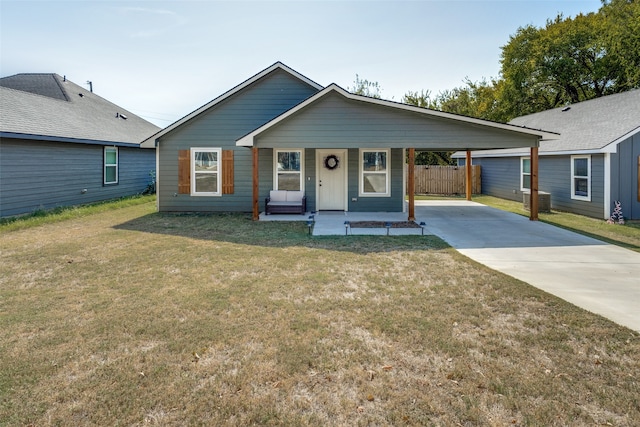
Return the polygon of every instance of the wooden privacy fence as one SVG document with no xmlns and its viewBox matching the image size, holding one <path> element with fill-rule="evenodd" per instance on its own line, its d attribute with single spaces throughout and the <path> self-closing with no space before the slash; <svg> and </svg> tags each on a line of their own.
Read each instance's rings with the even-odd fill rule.
<svg viewBox="0 0 640 427">
<path fill-rule="evenodd" d="M 446 195 L 455 194 L 466 194 L 466 170 L 464 166 L 444 166 L 422 165 L 415 165 L 415 194 L 442 194 Z M 481 165 L 472 165 L 472 194 L 481 194 Z"/>
</svg>

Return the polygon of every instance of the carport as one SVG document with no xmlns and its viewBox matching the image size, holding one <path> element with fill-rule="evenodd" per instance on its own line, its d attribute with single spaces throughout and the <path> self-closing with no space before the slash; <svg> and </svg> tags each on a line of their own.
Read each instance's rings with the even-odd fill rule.
<svg viewBox="0 0 640 427">
<path fill-rule="evenodd" d="M 261 150 L 297 150 L 307 162 L 305 177 L 306 190 L 312 205 L 322 211 L 321 199 L 327 183 L 322 178 L 323 164 L 320 160 L 330 157 L 340 159 L 332 150 L 344 157 L 343 177 L 336 188 L 344 192 L 344 209 L 339 208 L 334 210 L 402 212 L 405 194 L 409 195 L 407 218 L 415 221 L 415 178 L 414 173 L 415 153 L 421 151 L 466 151 L 466 197 L 471 201 L 471 151 L 513 148 L 529 148 L 531 158 L 531 221 L 538 219 L 538 148 L 541 140 L 552 139 L 558 135 L 549 132 L 489 121 L 353 94 L 333 84 L 236 141 L 236 145 L 250 148 L 252 152 L 253 220 L 259 220 L 260 176 L 278 175 L 279 171 L 269 170 L 273 165 L 261 163 Z M 363 164 L 371 152 L 383 160 L 382 171 L 369 172 Z M 363 183 L 368 179 L 388 182 L 380 184 L 380 194 L 367 194 Z"/>
</svg>

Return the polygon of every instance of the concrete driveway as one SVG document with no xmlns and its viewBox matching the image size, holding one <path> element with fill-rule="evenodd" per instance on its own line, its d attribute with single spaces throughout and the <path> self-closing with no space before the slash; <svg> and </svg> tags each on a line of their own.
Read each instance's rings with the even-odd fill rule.
<svg viewBox="0 0 640 427">
<path fill-rule="evenodd" d="M 540 222 L 533 222 L 522 216 L 506 212 L 473 202 L 461 201 L 416 201 L 416 221 L 426 221 L 427 230 L 441 238 L 464 255 L 491 268 L 519 279 L 589 311 L 599 314 L 619 324 L 640 332 L 640 253 L 635 252 Z"/>
</svg>

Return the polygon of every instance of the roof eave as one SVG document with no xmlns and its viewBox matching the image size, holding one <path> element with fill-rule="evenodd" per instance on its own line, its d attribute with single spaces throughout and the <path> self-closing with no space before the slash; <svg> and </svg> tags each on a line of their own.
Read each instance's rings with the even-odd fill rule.
<svg viewBox="0 0 640 427">
<path fill-rule="evenodd" d="M 155 147 L 142 146 L 141 144 L 135 143 L 116 141 L 97 140 L 65 137 L 46 135 L 27 134 L 12 132 L 0 132 L 0 139 L 6 138 L 40 141 L 60 142 L 93 145 L 112 146 L 138 148 L 153 148 Z"/>
<path fill-rule="evenodd" d="M 322 90 L 324 87 L 282 63 L 278 61 L 272 65 L 224 93 L 163 129 L 141 142 L 148 148 L 151 143 L 155 146 L 157 141 L 164 135 L 199 115 L 233 95 L 254 83 L 275 70 L 280 69 L 285 71 L 308 84 L 318 90 Z"/>
</svg>

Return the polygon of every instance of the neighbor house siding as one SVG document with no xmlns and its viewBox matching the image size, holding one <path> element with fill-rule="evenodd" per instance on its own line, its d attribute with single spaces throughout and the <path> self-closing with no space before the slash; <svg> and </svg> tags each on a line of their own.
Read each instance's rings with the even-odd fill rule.
<svg viewBox="0 0 640 427">
<path fill-rule="evenodd" d="M 624 217 L 630 219 L 640 219 L 640 204 L 639 195 L 638 166 L 640 155 L 640 134 L 637 134 L 620 143 L 617 148 L 617 153 L 611 154 L 611 210 L 614 206 L 613 201 L 620 201 Z"/>
<path fill-rule="evenodd" d="M 159 171 L 158 194 L 160 211 L 250 212 L 252 208 L 252 149 L 236 146 L 235 141 L 318 91 L 282 70 L 276 70 L 257 82 L 226 99 L 162 137 L 158 144 L 159 154 Z M 192 147 L 219 147 L 225 150 L 234 150 L 234 193 L 216 197 L 193 197 L 188 194 L 178 194 L 178 151 L 188 150 Z M 259 150 L 260 173 L 259 197 L 260 209 L 264 209 L 264 200 L 272 186 L 272 167 L 273 159 L 271 150 Z"/>
<path fill-rule="evenodd" d="M 603 218 L 604 184 L 604 154 L 593 154 L 591 158 L 591 202 L 571 199 L 571 156 L 539 156 L 538 190 L 551 193 L 551 207 L 555 209 L 598 218 Z M 520 187 L 520 156 L 514 157 L 472 158 L 472 164 L 482 166 L 482 193 L 510 200 L 523 201 L 523 196 Z M 461 159 L 458 164 L 464 165 L 465 161 Z"/>
<path fill-rule="evenodd" d="M 0 144 L 0 216 L 8 216 L 32 212 L 36 210 L 90 203 L 131 195 L 143 192 L 150 181 L 150 172 L 155 171 L 155 153 L 153 149 L 118 147 L 118 184 L 103 185 L 103 145 L 31 141 L 2 138 Z"/>
</svg>

